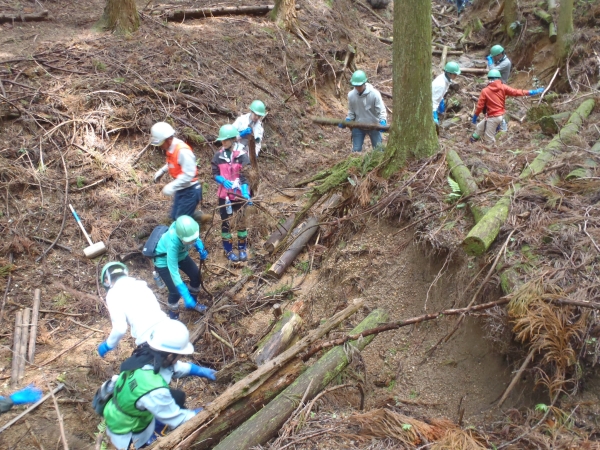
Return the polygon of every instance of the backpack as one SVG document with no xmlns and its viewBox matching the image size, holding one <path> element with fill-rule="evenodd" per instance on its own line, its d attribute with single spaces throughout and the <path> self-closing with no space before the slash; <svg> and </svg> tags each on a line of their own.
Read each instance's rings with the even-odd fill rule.
<svg viewBox="0 0 600 450">
<path fill-rule="evenodd" d="M 169 227 L 162 225 L 157 225 L 153 230 L 143 247 L 142 254 L 147 257 L 153 257 L 164 256 L 167 254 L 161 254 L 159 255 L 155 253 L 160 239 L 164 234 L 168 231 Z"/>
</svg>

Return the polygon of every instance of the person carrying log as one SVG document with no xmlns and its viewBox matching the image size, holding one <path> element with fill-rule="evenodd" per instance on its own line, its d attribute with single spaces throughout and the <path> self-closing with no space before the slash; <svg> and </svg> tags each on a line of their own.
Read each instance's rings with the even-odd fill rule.
<svg viewBox="0 0 600 450">
<path fill-rule="evenodd" d="M 206 312 L 207 306 L 197 302 L 201 284 L 200 273 L 197 265 L 189 255 L 189 251 L 193 245 L 198 252 L 202 262 L 208 258 L 208 252 L 199 236 L 199 224 L 189 216 L 185 215 L 178 218 L 159 239 L 153 258 L 155 270 L 168 288 L 168 309 L 169 319 L 179 319 L 179 299 L 183 298 L 185 308 L 202 313 Z M 180 269 L 189 277 L 189 288 L 183 281 L 180 275 Z"/>
<path fill-rule="evenodd" d="M 183 141 L 175 137 L 175 131 L 171 125 L 165 122 L 158 122 L 152 126 L 150 145 L 158 147 L 166 153 L 166 164 L 157 171 L 153 178 L 154 184 L 158 182 L 165 173 L 169 172 L 173 180 L 162 188 L 163 195 L 174 197 L 170 217 L 173 221 L 183 215 L 191 216 L 200 223 L 208 223 L 212 221 L 212 216 L 196 209 L 202 198 L 202 188 L 197 176 L 197 163 L 196 158 L 190 146 Z"/>
<path fill-rule="evenodd" d="M 137 449 L 150 444 L 161 434 L 176 428 L 196 415 L 202 408 L 191 410 L 185 408 L 186 393 L 180 390 L 169 388 L 171 380 L 193 375 L 215 381 L 217 372 L 212 369 L 178 361 L 182 355 L 191 355 L 195 350 L 189 339 L 189 332 L 183 323 L 172 320 L 165 320 L 153 330 L 146 343 L 135 350 L 132 356 L 122 363 L 120 374 L 105 382 L 96 393 L 93 403 L 94 409 L 105 418 L 108 435 L 113 445 L 119 450 L 128 450 L 131 444 Z"/>
<path fill-rule="evenodd" d="M 345 120 L 360 122 L 367 124 L 378 124 L 383 126 L 387 125 L 387 111 L 380 92 L 369 83 L 366 73 L 361 70 L 356 70 L 351 77 L 351 85 L 355 87 L 348 93 L 348 113 Z M 372 146 L 374 150 L 381 146 L 382 140 L 382 135 L 380 130 L 369 130 L 357 128 L 352 128 L 352 152 L 361 152 L 366 134 L 369 135 Z M 345 128 L 345 124 L 339 124 L 339 128 Z"/>
<path fill-rule="evenodd" d="M 483 89 L 480 95 L 475 112 L 472 118 L 472 123 L 476 125 L 476 129 L 470 138 L 470 142 L 473 143 L 483 137 L 488 141 L 495 142 L 495 135 L 506 111 L 505 110 L 505 102 L 507 96 L 531 96 L 541 94 L 545 88 L 530 90 L 525 90 L 515 89 L 507 85 L 502 84 L 500 71 L 492 68 L 487 75 L 489 82 L 488 86 Z M 478 116 L 485 110 L 487 116 L 477 125 Z"/>
<path fill-rule="evenodd" d="M 23 389 L 19 390 L 7 397 L 0 396 L 0 414 L 6 413 L 11 410 L 14 405 L 20 405 L 34 403 L 38 402 L 42 397 L 42 391 L 33 385 L 29 385 Z"/>
<path fill-rule="evenodd" d="M 459 65 L 457 62 L 451 61 L 444 66 L 444 72 L 433 80 L 432 85 L 433 118 L 436 125 L 439 125 L 439 121 L 438 114 L 444 113 L 446 108 L 444 98 L 453 80 L 461 73 Z"/>
<path fill-rule="evenodd" d="M 250 112 L 239 117 L 234 121 L 233 125 L 238 130 L 239 134 L 237 141 L 243 145 L 248 154 L 248 137 L 251 133 L 254 137 L 255 143 L 255 150 L 256 156 L 258 156 L 261 148 L 264 131 L 262 123 L 262 119 L 266 116 L 266 108 L 263 102 L 259 100 L 254 100 L 250 105 Z"/>
<path fill-rule="evenodd" d="M 135 341 L 136 346 L 143 344 L 157 325 L 169 318 L 161 309 L 155 295 L 145 281 L 129 277 L 128 267 L 124 263 L 118 262 L 109 262 L 101 269 L 100 282 L 107 291 L 106 302 L 112 324 L 112 329 L 107 339 L 100 344 L 97 349 L 99 356 L 104 358 L 107 353 L 115 348 L 126 333 L 129 325 L 131 328 L 131 334 Z"/>
<path fill-rule="evenodd" d="M 247 261 L 247 237 L 248 233 L 245 224 L 241 224 L 242 228 L 237 230 L 237 247 L 239 255 L 233 252 L 232 232 L 230 228 L 230 219 L 234 213 L 240 211 L 245 204 L 252 205 L 248 181 L 244 174 L 244 168 L 250 164 L 249 157 L 243 146 L 236 141 L 239 136 L 239 132 L 235 126 L 227 124 L 220 128 L 217 140 L 221 142 L 221 148 L 215 153 L 211 162 L 212 175 L 219 186 L 217 191 L 219 212 L 221 219 L 221 229 L 222 243 L 227 259 L 232 262 Z"/>
</svg>

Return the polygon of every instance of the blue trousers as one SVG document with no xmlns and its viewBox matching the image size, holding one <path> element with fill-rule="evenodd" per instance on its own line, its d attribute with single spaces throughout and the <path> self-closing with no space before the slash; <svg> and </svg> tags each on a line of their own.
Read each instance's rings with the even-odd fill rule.
<svg viewBox="0 0 600 450">
<path fill-rule="evenodd" d="M 185 215 L 192 216 L 202 198 L 202 186 L 198 183 L 196 184 L 184 189 L 176 191 L 174 195 L 172 208 L 170 216 L 172 220 L 176 220 L 179 216 Z"/>
<path fill-rule="evenodd" d="M 353 146 L 352 151 L 355 152 L 361 152 L 366 134 L 370 137 L 371 143 L 374 150 L 379 146 L 381 146 L 382 140 L 382 135 L 380 131 L 376 130 L 364 130 L 357 128 L 352 128 L 352 142 Z"/>
</svg>

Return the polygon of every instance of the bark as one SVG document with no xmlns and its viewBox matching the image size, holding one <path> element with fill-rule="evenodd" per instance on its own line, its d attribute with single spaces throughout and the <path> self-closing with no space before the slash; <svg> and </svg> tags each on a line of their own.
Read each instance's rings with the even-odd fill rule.
<svg viewBox="0 0 600 450">
<path fill-rule="evenodd" d="M 180 22 L 189 19 L 199 19 L 209 17 L 213 17 L 231 15 L 266 15 L 274 9 L 274 5 L 263 5 L 261 6 L 250 6 L 228 7 L 214 7 L 202 8 L 184 9 L 170 10 L 166 12 L 166 20 L 169 21 L 176 21 Z M 151 11 L 153 15 L 163 14 L 165 11 L 161 9 Z"/>
<path fill-rule="evenodd" d="M 556 26 L 553 21 L 549 26 L 549 39 L 551 43 L 555 43 L 557 40 L 557 30 Z"/>
<path fill-rule="evenodd" d="M 264 249 L 270 254 L 274 251 L 276 247 L 287 234 L 295 219 L 295 214 L 290 215 L 283 224 L 277 224 L 276 229 L 267 240 L 264 245 Z"/>
<path fill-rule="evenodd" d="M 518 15 L 518 0 L 505 0 L 504 3 L 504 21 L 503 21 L 505 33 L 512 39 L 514 36 L 514 31 L 511 27 L 512 24 L 517 21 Z"/>
<path fill-rule="evenodd" d="M 303 322 L 299 315 L 292 311 L 286 310 L 275 326 L 267 336 L 260 341 L 259 347 L 253 356 L 253 359 L 258 366 L 260 366 L 278 355 L 288 347 L 295 338 Z"/>
<path fill-rule="evenodd" d="M 31 327 L 30 334 L 29 347 L 27 356 L 27 360 L 31 363 L 35 362 L 34 361 L 36 343 L 37 333 L 37 328 L 39 316 L 39 309 L 41 297 L 41 289 L 35 289 L 34 294 L 34 302 L 33 307 Z"/>
<path fill-rule="evenodd" d="M 534 15 L 536 16 L 542 21 L 549 26 L 552 22 L 553 24 L 553 19 L 552 15 L 545 11 L 540 9 L 538 9 L 534 11 Z"/>
<path fill-rule="evenodd" d="M 341 119 L 325 117 L 311 117 L 312 122 L 322 125 L 337 126 L 342 123 L 346 128 L 359 128 L 365 130 L 376 130 L 387 131 L 391 128 L 388 126 L 383 126 L 376 123 L 370 124 L 352 121 L 345 121 L 345 119 Z"/>
<path fill-rule="evenodd" d="M 449 150 L 446 155 L 446 159 L 454 179 L 459 185 L 463 196 L 467 196 L 475 194 L 479 189 L 477 183 L 468 169 L 463 162 L 458 154 L 453 150 Z M 472 213 L 476 223 L 487 213 L 488 208 L 477 206 L 473 200 L 467 202 Z"/>
<path fill-rule="evenodd" d="M 333 348 L 308 369 L 270 403 L 233 432 L 218 445 L 214 450 L 234 450 L 251 448 L 266 443 L 282 426 L 298 406 L 298 399 L 310 400 L 328 385 L 351 361 L 352 351 L 360 351 L 373 340 L 373 336 L 350 342 L 351 349 L 340 347 Z M 387 314 L 383 310 L 377 309 L 367 316 L 357 327 L 352 330 L 352 334 L 357 334 L 387 320 Z"/>
<path fill-rule="evenodd" d="M 275 0 L 275 3 L 272 15 L 274 21 L 277 22 L 282 23 L 285 29 L 292 32 L 298 33 L 299 31 L 298 23 L 297 19 L 296 10 L 295 0 Z"/>
<path fill-rule="evenodd" d="M 297 343 L 277 357 L 262 366 L 248 376 L 237 382 L 209 404 L 204 409 L 191 419 L 177 428 L 167 436 L 161 439 L 149 448 L 155 450 L 173 449 L 184 450 L 194 443 L 198 435 L 206 428 L 201 426 L 210 419 L 216 416 L 238 400 L 249 395 L 257 389 L 273 374 L 280 368 L 296 357 L 298 353 L 305 351 L 308 347 L 335 328 L 364 305 L 364 299 L 355 299 L 352 305 L 337 313 L 318 328 L 312 331 Z"/>
<path fill-rule="evenodd" d="M 12 365 L 11 370 L 11 386 L 18 384 L 20 354 L 19 354 L 21 342 L 22 328 L 22 324 L 23 310 L 16 311 L 15 322 L 13 342 Z"/>
<path fill-rule="evenodd" d="M 26 14 L 0 14 L 0 23 L 11 22 L 18 22 L 41 21 L 48 20 L 49 11 L 45 10 L 38 13 Z"/>
<path fill-rule="evenodd" d="M 295 259 L 318 229 L 318 221 L 316 217 L 311 217 L 293 230 L 291 234 L 293 241 L 290 246 L 272 266 L 268 271 L 267 275 L 278 278 L 280 278 L 288 267 L 292 264 Z"/>
<path fill-rule="evenodd" d="M 99 27 L 103 29 L 113 31 L 117 34 L 128 34 L 136 31 L 139 27 L 139 17 L 136 6 L 135 0 L 107 0 L 103 16 L 98 24 Z"/>
<path fill-rule="evenodd" d="M 432 114 L 431 68 L 432 64 L 431 47 L 432 26 L 431 21 L 431 10 L 432 6 L 430 1 L 396 0 L 394 6 L 393 47 L 393 119 L 390 129 L 389 140 L 385 151 L 382 175 L 387 178 L 397 172 L 410 157 L 420 158 L 430 156 L 438 150 L 438 141 Z"/>
<path fill-rule="evenodd" d="M 561 0 L 559 8 L 557 34 L 556 57 L 560 64 L 561 63 L 565 62 L 570 50 L 573 30 L 573 0 Z"/>
</svg>

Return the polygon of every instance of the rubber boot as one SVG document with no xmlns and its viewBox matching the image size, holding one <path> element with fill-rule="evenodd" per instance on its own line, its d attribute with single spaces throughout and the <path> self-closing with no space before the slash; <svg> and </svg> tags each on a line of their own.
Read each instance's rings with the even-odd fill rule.
<svg viewBox="0 0 600 450">
<path fill-rule="evenodd" d="M 474 143 L 478 141 L 479 140 L 479 136 L 478 135 L 474 133 L 470 138 L 469 141 L 470 143 Z"/>
<path fill-rule="evenodd" d="M 208 309 L 206 305 L 197 302 L 200 291 L 200 287 L 195 287 L 189 286 L 189 291 L 192 297 L 196 300 L 196 305 L 192 308 L 185 308 L 188 309 L 193 310 L 199 312 L 199 313 L 203 313 Z"/>
<path fill-rule="evenodd" d="M 246 249 L 247 243 L 247 239 L 242 239 L 238 238 L 238 244 L 239 260 L 242 261 L 247 261 L 247 253 Z"/>
<path fill-rule="evenodd" d="M 192 217 L 198 224 L 203 225 L 208 225 L 212 223 L 213 216 L 209 214 L 205 213 L 200 210 L 196 210 L 192 215 Z"/>
<path fill-rule="evenodd" d="M 178 320 L 179 318 L 179 304 L 178 302 L 173 304 L 169 303 L 168 304 L 168 317 L 173 320 Z"/>
<path fill-rule="evenodd" d="M 229 261 L 235 262 L 239 262 L 239 258 L 238 257 L 233 251 L 233 245 L 231 240 L 229 239 L 223 239 L 222 243 L 226 256 Z"/>
</svg>

